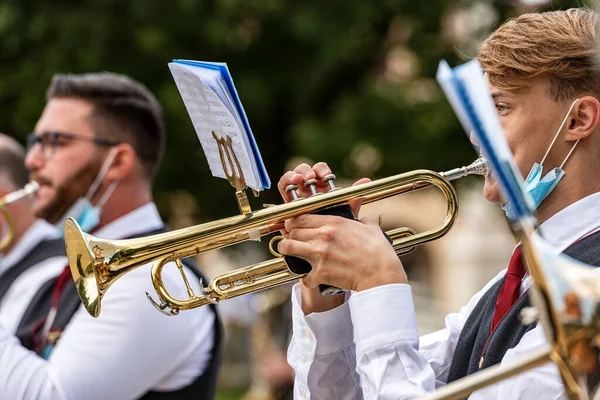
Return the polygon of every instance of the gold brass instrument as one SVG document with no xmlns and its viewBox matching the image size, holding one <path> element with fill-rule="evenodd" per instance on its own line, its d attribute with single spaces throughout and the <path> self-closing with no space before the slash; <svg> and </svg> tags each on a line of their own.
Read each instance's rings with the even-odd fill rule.
<svg viewBox="0 0 600 400">
<path fill-rule="evenodd" d="M 557 257 L 552 250 L 544 250 L 543 241 L 535 232 L 535 222 L 531 220 L 523 220 L 513 227 L 515 235 L 521 242 L 528 270 L 534 282 L 530 291 L 532 306 L 521 316 L 524 323 L 528 324 L 538 320 L 543 326 L 549 345 L 524 356 L 520 359 L 504 365 L 495 365 L 440 388 L 435 392 L 419 400 L 453 400 L 464 399 L 477 390 L 552 361 L 559 371 L 568 398 L 572 400 L 600 399 L 600 278 L 595 267 L 583 264 L 573 260 Z"/>
<path fill-rule="evenodd" d="M 411 228 L 399 228 L 386 232 L 393 242 L 393 246 L 398 254 L 406 253 L 416 246 L 436 239 L 446 234 L 454 224 L 458 209 L 456 193 L 449 181 L 471 174 L 486 175 L 487 171 L 486 160 L 480 158 L 470 165 L 442 173 L 425 170 L 418 170 L 381 179 L 353 187 L 338 189 L 330 181 L 331 191 L 295 201 L 228 218 L 170 232 L 138 239 L 107 241 L 82 232 L 75 220 L 69 218 L 65 223 L 65 239 L 70 267 L 77 290 L 87 311 L 96 318 L 99 314 L 102 296 L 113 282 L 126 273 L 155 260 L 151 275 L 154 287 L 161 302 L 156 304 L 146 292 L 149 299 L 158 310 L 168 315 L 176 315 L 181 310 L 187 310 L 276 286 L 302 277 L 289 271 L 283 258 L 277 258 L 229 272 L 216 277 L 205 288 L 201 281 L 200 295 L 195 295 L 182 269 L 181 259 L 248 240 L 259 240 L 262 236 L 279 231 L 286 220 L 321 209 L 343 204 L 354 199 L 362 199 L 363 205 L 399 194 L 434 186 L 441 190 L 447 201 L 447 211 L 444 221 L 437 228 L 416 234 Z M 175 261 L 186 285 L 189 298 L 184 300 L 172 297 L 164 287 L 161 272 L 166 263 Z"/>
<path fill-rule="evenodd" d="M 0 238 L 0 252 L 6 249 L 13 241 L 15 233 L 15 222 L 7 207 L 8 205 L 33 194 L 39 189 L 39 183 L 32 181 L 21 189 L 10 193 L 1 198 L 0 199 L 0 213 L 6 221 L 8 226 L 8 231 L 4 236 Z"/>
</svg>

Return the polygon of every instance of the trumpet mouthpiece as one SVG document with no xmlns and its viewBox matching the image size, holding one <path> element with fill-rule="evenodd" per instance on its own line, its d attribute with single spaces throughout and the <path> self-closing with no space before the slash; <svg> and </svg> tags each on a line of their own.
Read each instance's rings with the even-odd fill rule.
<svg viewBox="0 0 600 400">
<path fill-rule="evenodd" d="M 474 174 L 486 176 L 489 174 L 489 166 L 487 161 L 484 157 L 480 155 L 473 163 L 466 167 L 467 169 L 471 169 L 471 172 L 468 174 Z"/>
<path fill-rule="evenodd" d="M 474 162 L 467 166 L 453 169 L 442 174 L 447 180 L 451 181 L 470 175 L 480 175 L 487 176 L 489 172 L 487 160 L 483 156 L 479 156 Z"/>
</svg>

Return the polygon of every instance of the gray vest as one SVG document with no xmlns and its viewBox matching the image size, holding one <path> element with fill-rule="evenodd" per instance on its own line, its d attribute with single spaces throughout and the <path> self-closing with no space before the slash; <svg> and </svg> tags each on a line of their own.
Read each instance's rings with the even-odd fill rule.
<svg viewBox="0 0 600 400">
<path fill-rule="evenodd" d="M 536 324 L 523 325 L 519 318 L 520 313 L 523 308 L 530 306 L 528 291 L 520 298 L 500 322 L 494 332 L 490 335 L 491 325 L 497 299 L 504 280 L 502 279 L 489 289 L 479 301 L 467 320 L 462 330 L 454 353 L 448 378 L 448 383 L 457 380 L 487 367 L 500 363 L 506 352 L 517 345 L 525 333 L 534 328 Z M 589 236 L 574 244 L 563 252 L 569 256 L 590 265 L 600 266 L 600 232 Z"/>
<path fill-rule="evenodd" d="M 16 264 L 0 275 L 0 303 L 13 283 L 19 276 L 30 268 L 38 264 L 43 261 L 53 257 L 66 256 L 64 240 L 60 239 L 46 240 L 39 243 L 32 249 Z"/>
<path fill-rule="evenodd" d="M 222 356 L 222 329 L 220 319 L 215 304 L 207 305 L 215 315 L 213 344 L 209 364 L 204 372 L 197 379 L 187 386 L 178 390 L 166 392 L 156 391 L 150 391 L 139 398 L 145 400 L 184 400 L 188 399 L 211 400 L 215 398 L 218 373 Z M 34 350 L 33 332 L 40 328 L 40 323 L 47 316 L 52 304 L 52 298 L 56 279 L 52 279 L 42 286 L 28 307 L 17 330 L 16 334 L 24 348 Z M 79 307 L 81 302 L 73 281 L 69 280 L 60 297 L 57 314 L 52 326 L 52 330 L 63 331 Z M 187 258 L 181 261 L 199 278 L 206 282 L 206 278 L 202 274 Z M 163 228 L 131 237 L 139 237 L 166 232 Z"/>
</svg>

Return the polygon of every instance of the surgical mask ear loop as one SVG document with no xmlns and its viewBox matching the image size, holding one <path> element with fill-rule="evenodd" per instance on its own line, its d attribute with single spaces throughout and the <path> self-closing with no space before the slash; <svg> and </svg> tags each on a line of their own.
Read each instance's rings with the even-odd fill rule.
<svg viewBox="0 0 600 400">
<path fill-rule="evenodd" d="M 550 151 L 568 119 L 570 114 L 572 110 L 576 104 L 580 99 L 576 99 L 572 104 L 569 109 L 555 135 L 552 141 L 540 163 L 542 166 Z M 579 142 L 580 138 L 573 146 L 567 155 L 560 167 L 562 170 L 562 168 L 572 153 Z"/>
<path fill-rule="evenodd" d="M 109 153 L 104 162 L 96 178 L 86 193 L 85 198 L 91 201 L 91 199 L 96 192 L 108 170 L 112 164 L 116 156 L 116 148 L 112 148 Z"/>
<path fill-rule="evenodd" d="M 95 208 L 100 209 L 102 209 L 106 202 L 110 197 L 120 182 L 121 181 L 117 180 L 112 182 L 111 183 L 102 196 L 95 206 Z"/>
</svg>

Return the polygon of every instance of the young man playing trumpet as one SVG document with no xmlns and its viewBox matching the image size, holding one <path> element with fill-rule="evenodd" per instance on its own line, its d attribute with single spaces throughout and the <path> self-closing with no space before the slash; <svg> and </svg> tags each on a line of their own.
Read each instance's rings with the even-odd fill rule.
<svg viewBox="0 0 600 400">
<path fill-rule="evenodd" d="M 130 272 L 111 287 L 102 300 L 102 313 L 99 318 L 92 318 L 81 304 L 67 263 L 61 275 L 43 286 L 27 309 L 17 333 L 19 340 L 0 327 L 0 399 L 163 399 L 213 398 L 219 362 L 220 332 L 215 307 L 207 307 L 172 319 L 162 315 L 147 300 L 144 291 L 153 292 L 148 268 L 140 268 Z M 110 73 L 55 76 L 47 94 L 48 101 L 30 137 L 26 164 L 40 188 L 32 202 L 35 215 L 55 224 L 61 232 L 66 216 L 76 218 L 84 230 L 106 239 L 122 239 L 162 232 L 165 228 L 152 199 L 152 183 L 162 156 L 165 138 L 161 108 L 155 98 L 144 86 L 128 77 Z M 185 296 L 186 291 L 176 268 L 165 268 L 163 279 L 175 296 Z M 199 285 L 200 276 L 186 266 L 185 270 L 192 286 Z"/>
<path fill-rule="evenodd" d="M 524 270 L 519 247 L 515 249 L 508 270 L 497 275 L 458 312 L 447 316 L 444 330 L 418 338 L 410 286 L 401 263 L 375 221 L 354 221 L 332 216 L 305 215 L 286 222 L 287 239 L 278 244 L 280 253 L 300 257 L 310 262 L 313 269 L 294 290 L 294 336 L 287 356 L 296 373 L 295 395 L 299 399 L 398 399 L 411 398 L 432 392 L 438 387 L 495 364 L 504 364 L 547 344 L 542 327 L 535 324 L 523 325 L 519 319 L 519 311 L 529 305 L 528 291 L 531 281 Z M 477 56 L 487 76 L 503 130 L 521 173 L 526 176 L 543 164 L 544 184 L 533 188 L 531 193 L 536 202 L 541 234 L 556 248 L 588 264 L 600 265 L 600 155 L 600 79 L 598 35 L 599 14 L 587 9 L 571 9 L 566 11 L 526 14 L 507 22 L 482 43 Z M 471 399 L 557 399 L 565 394 L 556 366 L 547 364 L 474 393 Z M 291 184 L 302 185 L 307 179 L 322 178 L 331 172 L 326 164 L 319 163 L 312 167 L 303 164 L 283 176 L 278 185 L 285 200 L 291 200 L 284 189 Z M 320 283 L 352 290 L 351 296 L 322 297 L 317 288 Z M 485 179 L 484 196 L 488 201 L 503 203 L 492 174 Z M 511 204 L 503 204 L 509 214 Z M 352 204 L 356 214 L 360 205 Z"/>
<path fill-rule="evenodd" d="M 15 223 L 11 241 L 4 248 L 0 249 L 0 324 L 6 331 L 14 334 L 28 305 L 41 286 L 48 280 L 57 276 L 64 267 L 66 260 L 64 241 L 60 239 L 52 225 L 35 217 L 32 212 L 31 198 L 24 198 L 5 206 Z M 25 158 L 25 150 L 18 142 L 6 135 L 0 133 L 0 199 L 11 193 L 22 189 L 29 183 L 29 174 L 24 164 Z M 9 234 L 8 222 L 0 216 L 0 242 Z"/>
</svg>

